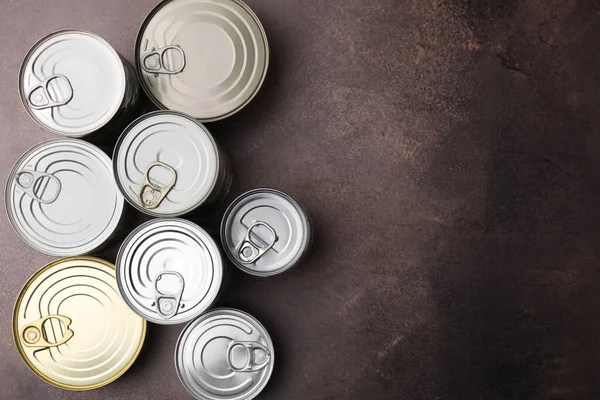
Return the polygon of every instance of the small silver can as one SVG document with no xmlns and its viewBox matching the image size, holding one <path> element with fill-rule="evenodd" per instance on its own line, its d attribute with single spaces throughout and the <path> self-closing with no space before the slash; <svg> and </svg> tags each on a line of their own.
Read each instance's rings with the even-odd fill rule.
<svg viewBox="0 0 600 400">
<path fill-rule="evenodd" d="M 229 157 L 217 143 L 205 126 L 187 115 L 169 111 L 157 111 L 142 116 L 129 125 L 120 137 L 114 150 L 113 158 L 115 178 L 118 186 L 128 202 L 139 211 L 155 217 L 176 217 L 190 212 L 203 205 L 208 205 L 222 200 L 228 194 L 232 181 L 232 176 Z"/>
<path fill-rule="evenodd" d="M 81 30 L 62 30 L 53 33 L 39 40 L 26 55 L 20 69 L 19 82 L 20 97 L 28 113 L 39 125 L 55 133 L 74 138 L 83 138 L 100 142 L 114 141 L 122 130 L 133 118 L 133 113 L 138 102 L 140 90 L 134 67 L 114 50 L 108 42 L 93 33 Z"/>
<path fill-rule="evenodd" d="M 263 188 L 252 190 L 243 194 L 233 201 L 226 211 L 222 220 L 220 234 L 223 247 L 228 257 L 238 268 L 252 275 L 265 277 L 281 273 L 295 266 L 307 252 L 312 241 L 312 225 L 308 214 L 300 204 L 290 196 L 280 191 L 273 189 Z"/>
<path fill-rule="evenodd" d="M 239 310 L 223 308 L 213 310 L 188 324 L 181 334 L 177 343 L 175 353 L 175 365 L 178 376 L 185 388 L 196 400 L 250 400 L 256 397 L 264 388 L 268 382 L 273 370 L 275 358 L 272 340 L 263 325 L 252 316 Z"/>
<path fill-rule="evenodd" d="M 45 254 L 60 257 L 76 256 L 90 253 L 100 248 L 110 239 L 114 237 L 123 216 L 124 200 L 114 181 L 111 161 L 107 155 L 94 145 L 78 139 L 57 139 L 44 142 L 33 147 L 23 154 L 15 164 L 9 175 L 5 189 L 5 203 L 9 221 L 18 235 L 31 247 Z"/>
<path fill-rule="evenodd" d="M 217 298 L 222 284 L 224 272 L 224 262 L 216 242 L 200 227 L 186 220 L 174 218 L 152 220 L 138 227 L 126 238 L 117 255 L 116 264 L 117 283 L 122 296 L 133 311 L 144 319 L 157 324 L 169 325 L 187 322 L 197 317 L 208 309 Z"/>
<path fill-rule="evenodd" d="M 265 31 L 256 14 L 240 0 L 167 0 L 158 4 L 145 19 L 139 31 L 135 48 L 137 70 L 142 88 L 157 107 L 186 113 L 203 122 L 216 121 L 227 117 L 241 110 L 256 96 L 266 77 L 269 61 L 269 48 Z"/>
</svg>

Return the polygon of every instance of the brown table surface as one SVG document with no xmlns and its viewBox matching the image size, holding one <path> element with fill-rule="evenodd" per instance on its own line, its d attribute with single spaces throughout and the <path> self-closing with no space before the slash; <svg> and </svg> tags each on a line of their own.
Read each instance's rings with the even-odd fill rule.
<svg viewBox="0 0 600 400">
<path fill-rule="evenodd" d="M 219 304 L 247 310 L 263 322 L 276 342 L 277 369 L 260 399 L 474 399 L 600 399 L 600 64 L 600 3 L 582 0 L 323 0 L 319 1 L 247 0 L 266 27 L 272 52 L 271 71 L 259 96 L 240 114 L 208 127 L 232 155 L 236 178 L 229 200 L 253 187 L 276 187 L 304 202 L 314 220 L 316 240 L 312 255 L 298 267 L 276 278 L 259 279 L 237 273 Z M 54 136 L 37 126 L 24 111 L 17 93 L 18 68 L 29 46 L 50 31 L 73 27 L 90 30 L 104 37 L 131 61 L 137 29 L 156 0 L 0 0 L 1 183 L 19 154 L 40 141 Z M 0 399 L 177 399 L 188 398 L 174 372 L 173 350 L 182 326 L 152 327 L 143 355 L 126 375 L 104 388 L 77 394 L 50 387 L 34 376 L 20 359 L 13 343 L 10 323 L 14 301 L 25 279 L 51 259 L 28 248 L 11 230 L 3 207 L 0 222 L 1 275 L 0 280 Z M 103 256 L 114 258 L 114 249 Z"/>
</svg>

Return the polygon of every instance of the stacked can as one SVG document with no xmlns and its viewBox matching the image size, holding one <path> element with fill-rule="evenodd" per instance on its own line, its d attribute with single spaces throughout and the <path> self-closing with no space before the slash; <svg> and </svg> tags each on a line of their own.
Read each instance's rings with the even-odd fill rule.
<svg viewBox="0 0 600 400">
<path fill-rule="evenodd" d="M 311 222 L 304 208 L 290 196 L 273 189 L 255 189 L 236 198 L 225 212 L 219 232 L 225 258 L 218 243 L 201 227 L 179 216 L 201 214 L 203 206 L 223 201 L 232 187 L 231 159 L 202 123 L 216 121 L 237 113 L 255 97 L 265 78 L 270 60 L 266 33 L 254 12 L 240 0 L 167 0 L 156 6 L 144 20 L 135 44 L 136 69 L 100 37 L 82 30 L 58 31 L 38 41 L 28 53 L 20 70 L 19 89 L 24 106 L 33 119 L 44 128 L 66 137 L 41 143 L 26 152 L 14 165 L 6 186 L 5 199 L 9 219 L 16 232 L 30 247 L 52 256 L 65 257 L 43 267 L 26 284 L 18 297 L 13 318 L 14 339 L 25 362 L 42 380 L 65 389 L 84 390 L 100 387 L 121 376 L 139 355 L 146 331 L 146 321 L 166 325 L 187 323 L 177 343 L 175 354 L 176 371 L 185 389 L 198 400 L 249 399 L 256 397 L 270 380 L 275 358 L 272 340 L 260 321 L 242 311 L 223 308 L 209 311 L 222 291 L 227 259 L 244 272 L 265 278 L 295 267 L 307 252 L 312 240 Z M 156 218 L 134 229 L 120 246 L 115 265 L 84 255 L 95 253 L 114 238 L 122 223 L 126 202 L 140 212 Z M 135 119 L 140 87 L 161 111 L 150 112 Z M 99 148 L 81 139 L 89 140 L 108 150 L 116 140 L 111 159 Z"/>
</svg>

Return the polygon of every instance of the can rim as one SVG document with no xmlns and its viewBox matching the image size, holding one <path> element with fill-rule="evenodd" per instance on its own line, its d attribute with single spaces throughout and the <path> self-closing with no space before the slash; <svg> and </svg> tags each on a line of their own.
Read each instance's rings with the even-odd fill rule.
<svg viewBox="0 0 600 400">
<path fill-rule="evenodd" d="M 188 393 L 193 397 L 196 398 L 196 394 L 189 389 L 188 385 L 182 378 L 181 368 L 180 368 L 177 357 L 183 337 L 191 327 L 192 324 L 196 323 L 199 319 L 208 318 L 214 314 L 226 312 L 228 313 L 237 314 L 250 321 L 258 326 L 262 331 L 271 351 L 271 365 L 268 370 L 266 377 L 261 384 L 261 388 L 254 394 L 252 396 L 246 397 L 242 400 L 251 400 L 260 394 L 269 381 L 271 377 L 274 368 L 275 354 L 273 342 L 267 330 L 259 320 L 247 312 L 237 309 L 229 307 L 220 307 L 203 314 L 197 318 L 189 322 L 184 328 L 180 334 L 176 343 L 174 354 L 174 359 L 176 374 L 179 380 Z"/>
<path fill-rule="evenodd" d="M 220 230 L 220 235 L 221 243 L 225 253 L 231 262 L 237 267 L 248 274 L 259 277 L 268 277 L 280 274 L 296 266 L 311 242 L 312 231 L 312 227 L 309 215 L 301 204 L 288 194 L 273 188 L 264 187 L 250 190 L 240 195 L 232 201 L 226 210 L 221 221 Z M 280 196 L 291 203 L 299 213 L 305 223 L 306 229 L 306 234 L 303 239 L 302 250 L 298 254 L 286 267 L 271 271 L 260 272 L 247 267 L 236 259 L 229 250 L 226 239 L 226 226 L 234 208 L 246 198 L 257 193 L 271 193 Z"/>
<path fill-rule="evenodd" d="M 112 269 L 116 271 L 115 266 L 107 261 L 95 257 L 81 256 L 76 256 L 56 260 L 47 264 L 35 272 L 26 282 L 22 287 L 13 308 L 12 324 L 13 338 L 20 356 L 29 369 L 40 379 L 47 383 L 59 388 L 74 391 L 83 391 L 95 389 L 106 385 L 113 382 L 127 372 L 137 359 L 143 347 L 145 341 L 147 329 L 147 323 L 142 317 L 142 331 L 141 338 L 134 354 L 122 370 L 105 381 L 92 385 L 78 386 L 70 385 L 61 383 L 48 377 L 32 364 L 27 357 L 25 357 L 17 334 L 18 330 L 17 321 L 17 317 L 18 309 L 23 299 L 23 294 L 28 287 L 43 273 L 53 267 L 62 263 L 78 260 L 96 262 Z"/>
<path fill-rule="evenodd" d="M 230 117 L 243 109 L 255 98 L 262 87 L 266 78 L 269 69 L 270 59 L 270 49 L 266 32 L 261 22 L 255 12 L 241 0 L 228 0 L 239 5 L 246 10 L 255 22 L 256 22 L 264 40 L 265 50 L 265 66 L 263 70 L 261 78 L 257 86 L 247 100 L 233 110 L 229 112 L 216 117 L 208 118 L 194 118 L 201 122 L 215 122 Z M 147 87 L 139 61 L 139 54 L 141 43 L 141 36 L 147 26 L 155 15 L 165 6 L 176 0 L 163 0 L 150 11 L 145 18 L 137 33 L 134 51 L 135 57 L 135 67 L 140 85 L 147 96 L 155 106 L 162 110 L 168 110 L 151 92 Z"/>
<path fill-rule="evenodd" d="M 145 214 L 153 217 L 168 218 L 173 218 L 181 216 L 190 212 L 198 208 L 209 198 L 215 187 L 218 181 L 219 172 L 224 161 L 221 157 L 218 146 L 213 136 L 207 128 L 198 120 L 184 113 L 168 110 L 157 110 L 145 114 L 137 118 L 128 125 L 119 137 L 115 145 L 112 156 L 112 167 L 113 173 L 118 190 L 123 196 L 127 202 L 137 210 Z M 207 194 L 194 205 L 180 211 L 171 213 L 160 213 L 150 209 L 141 206 L 129 198 L 119 178 L 118 165 L 118 153 L 126 137 L 133 129 L 139 123 L 149 118 L 161 115 L 169 115 L 178 116 L 187 119 L 198 126 L 209 138 L 216 156 L 217 168 L 213 181 Z"/>
<path fill-rule="evenodd" d="M 135 228 L 123 241 L 118 251 L 115 261 L 115 273 L 118 288 L 122 298 L 133 312 L 145 320 L 156 324 L 168 326 L 173 325 L 180 325 L 194 320 L 204 314 L 214 303 L 217 299 L 223 284 L 223 278 L 225 266 L 223 258 L 217 242 L 209 235 L 207 231 L 198 225 L 188 220 L 181 218 L 162 218 L 158 219 L 153 219 L 142 224 Z M 165 224 L 171 222 L 175 222 L 189 226 L 209 238 L 213 242 L 215 253 L 219 255 L 220 261 L 221 277 L 218 288 L 215 293 L 209 305 L 188 320 L 180 321 L 167 320 L 154 318 L 147 315 L 141 315 L 137 308 L 132 303 L 129 296 L 124 295 L 128 293 L 120 278 L 121 262 L 123 254 L 133 238 L 140 232 L 149 226 L 156 224 Z"/>
<path fill-rule="evenodd" d="M 78 257 L 73 254 L 69 255 L 56 251 L 50 251 L 42 248 L 34 241 L 26 237 L 17 227 L 14 215 L 15 211 L 13 207 L 10 207 L 10 213 L 8 205 L 10 203 L 9 194 L 9 186 L 16 174 L 15 167 L 18 164 L 28 155 L 39 148 L 49 145 L 56 142 L 71 142 L 92 147 L 94 150 L 98 150 L 100 154 L 107 158 L 104 161 L 108 160 L 107 167 L 112 170 L 112 163 L 109 156 L 98 147 L 81 139 L 68 137 L 45 140 L 29 148 L 14 162 L 11 170 L 7 177 L 4 188 L 4 197 L 5 207 L 7 214 L 7 218 L 12 229 L 28 246 L 35 250 L 47 255 L 59 257 Z M 106 242 L 103 242 L 85 250 L 82 254 L 88 254 L 97 250 L 103 246 Z M 124 213 L 124 204 L 122 204 L 118 217 L 118 221 L 122 220 Z M 119 222 L 117 222 L 108 237 L 118 230 Z M 117 194 L 122 196 L 120 190 L 117 190 Z"/>
<path fill-rule="evenodd" d="M 106 46 L 116 58 L 121 66 L 120 70 L 125 83 L 122 87 L 119 101 L 120 105 L 123 101 L 126 93 L 127 79 L 123 63 L 119 54 L 109 42 L 93 32 L 81 29 L 71 28 L 73 29 L 64 29 L 58 30 L 44 36 L 36 41 L 29 49 L 22 61 L 19 70 L 19 81 L 18 86 L 19 96 L 24 107 L 31 118 L 39 125 L 45 129 L 54 133 L 70 138 L 81 138 L 102 128 L 119 112 L 119 107 L 114 111 L 103 125 L 88 129 L 84 131 L 72 134 L 66 133 L 51 127 L 43 123 L 32 111 L 30 107 L 28 107 L 23 85 L 23 76 L 25 67 L 31 56 L 42 43 L 52 38 L 63 34 L 74 33 L 83 34 L 91 37 L 99 41 Z"/>
</svg>

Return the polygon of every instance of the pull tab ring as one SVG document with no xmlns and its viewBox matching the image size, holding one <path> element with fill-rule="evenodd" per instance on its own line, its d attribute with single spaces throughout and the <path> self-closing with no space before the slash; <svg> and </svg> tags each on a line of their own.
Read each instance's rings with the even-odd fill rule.
<svg viewBox="0 0 600 400">
<path fill-rule="evenodd" d="M 158 314 L 165 319 L 169 319 L 176 315 L 178 311 L 184 287 L 184 280 L 182 275 L 174 271 L 163 271 L 158 273 L 154 281 L 155 303 Z M 171 275 L 178 278 L 180 285 L 178 290 L 173 293 L 166 293 L 159 291 L 158 284 L 162 277 L 167 275 Z"/>
<path fill-rule="evenodd" d="M 49 315 L 27 325 L 22 329 L 21 334 L 23 345 L 27 347 L 39 347 L 46 348 L 59 346 L 65 343 L 73 337 L 74 333 L 70 328 L 72 320 L 66 316 L 58 315 Z M 48 342 L 46 332 L 43 324 L 50 319 L 56 319 L 63 323 L 65 329 L 62 339 L 55 343 Z"/>
<path fill-rule="evenodd" d="M 271 249 L 277 240 L 276 233 L 273 228 L 266 223 L 261 221 L 257 221 L 249 227 L 243 240 L 237 247 L 236 251 L 238 255 L 239 261 L 243 264 L 250 264 L 256 261 L 269 250 Z M 253 229 L 261 225 L 271 232 L 271 241 L 264 246 L 252 240 L 251 236 Z"/>
<path fill-rule="evenodd" d="M 57 200 L 62 187 L 60 180 L 55 176 L 49 173 L 42 172 L 31 170 L 21 170 L 15 176 L 15 181 L 18 186 L 37 202 L 44 204 L 50 204 Z M 44 199 L 37 195 L 36 190 L 44 177 L 54 181 L 57 187 L 56 191 L 52 197 L 48 199 Z"/>
<path fill-rule="evenodd" d="M 186 65 L 186 60 L 184 50 L 178 45 L 170 45 L 157 49 L 153 49 L 142 58 L 142 68 L 145 72 L 155 74 L 163 74 L 174 75 L 182 72 Z M 164 54 L 171 49 L 178 52 L 182 59 L 182 64 L 179 68 L 172 70 L 167 69 L 164 62 Z"/>
<path fill-rule="evenodd" d="M 144 208 L 151 209 L 156 209 L 169 192 L 174 186 L 176 182 L 177 176 L 176 170 L 172 167 L 162 162 L 158 161 L 150 164 L 145 171 L 144 178 L 139 194 L 139 198 L 141 203 Z M 172 179 L 170 183 L 163 187 L 156 186 L 151 183 L 149 177 L 150 170 L 155 167 L 162 167 L 168 170 L 172 175 Z"/>
<path fill-rule="evenodd" d="M 267 348 L 263 345 L 256 342 L 245 342 L 233 341 L 228 345 L 227 356 L 227 362 L 230 370 L 236 372 L 254 372 L 259 371 L 266 367 L 269 364 L 271 356 Z M 245 348 L 247 360 L 245 365 L 240 368 L 234 367 L 232 360 L 233 350 L 237 347 Z M 261 351 L 265 354 L 265 359 L 261 362 L 256 364 L 254 355 L 257 349 Z"/>
<path fill-rule="evenodd" d="M 69 80 L 65 75 L 59 74 L 54 74 L 43 80 L 27 92 L 26 99 L 29 107 L 35 110 L 42 110 L 44 109 L 62 106 L 67 104 L 73 99 L 73 88 Z M 61 79 L 66 82 L 69 89 L 68 94 L 64 100 L 60 101 L 53 101 L 48 90 L 50 82 L 56 79 Z"/>
</svg>

